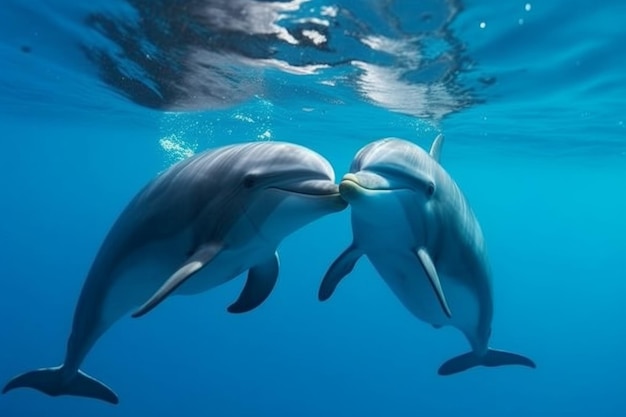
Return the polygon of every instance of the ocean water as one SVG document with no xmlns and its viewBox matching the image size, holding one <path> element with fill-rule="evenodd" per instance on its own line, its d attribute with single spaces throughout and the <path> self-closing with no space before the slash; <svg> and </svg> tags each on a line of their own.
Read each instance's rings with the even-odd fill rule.
<svg viewBox="0 0 626 417">
<path fill-rule="evenodd" d="M 31 389 L 17 389 L 0 396 L 0 416 L 446 416 L 625 416 L 624 375 L 626 371 L 626 29 L 626 2 L 620 1 L 551 0 L 525 1 L 398 0 L 394 1 L 96 0 L 79 4 L 68 0 L 5 0 L 0 10 L 0 124 L 3 133 L 0 157 L 0 385 L 21 372 L 61 364 L 79 290 L 102 240 L 126 204 L 145 183 L 177 161 L 202 150 L 232 143 L 272 140 L 294 142 L 318 151 L 332 163 L 338 178 L 348 171 L 352 157 L 365 144 L 388 135 L 407 139 L 427 148 L 439 132 L 446 137 L 441 162 L 462 188 L 484 229 L 493 274 L 495 309 L 491 346 L 525 354 L 537 362 L 537 370 L 520 367 L 476 368 L 448 378 L 436 375 L 441 363 L 468 350 L 466 339 L 454 328 L 435 329 L 411 316 L 364 258 L 327 303 L 317 301 L 317 290 L 327 267 L 351 241 L 350 209 L 320 219 L 289 236 L 280 246 L 281 270 L 277 286 L 260 308 L 239 316 L 225 312 L 243 285 L 243 276 L 199 296 L 170 298 L 144 318 L 119 320 L 96 344 L 81 368 L 113 388 L 121 399 L 118 405 L 77 397 L 50 397 Z"/>
</svg>

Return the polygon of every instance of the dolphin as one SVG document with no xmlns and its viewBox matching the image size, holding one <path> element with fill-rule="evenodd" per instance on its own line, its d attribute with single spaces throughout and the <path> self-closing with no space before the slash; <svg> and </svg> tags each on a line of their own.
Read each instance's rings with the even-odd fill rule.
<svg viewBox="0 0 626 417">
<path fill-rule="evenodd" d="M 416 317 L 434 327 L 453 326 L 462 332 L 471 346 L 471 352 L 450 359 L 439 368 L 439 375 L 450 375 L 478 366 L 522 365 L 535 368 L 535 363 L 530 359 L 517 354 L 489 348 L 493 310 L 492 282 L 483 234 L 474 213 L 457 184 L 439 163 L 444 136 L 439 135 L 433 143 L 429 153 L 411 142 L 396 138 L 387 138 L 370 143 L 361 149 L 354 158 L 349 173 L 344 176 L 339 186 L 341 195 L 350 204 L 353 235 L 353 242 L 331 265 L 321 283 L 318 296 L 322 302 L 330 297 L 343 277 L 350 273 L 361 256 L 365 254 L 374 267 L 404 306 Z"/>
<path fill-rule="evenodd" d="M 112 389 L 80 369 L 80 365 L 96 341 L 116 321 L 134 308 L 133 317 L 143 316 L 171 294 L 197 294 L 224 283 L 247 271 L 247 279 L 238 298 L 227 310 L 232 313 L 243 313 L 256 308 L 268 297 L 274 286 L 279 272 L 279 261 L 276 249 L 285 237 L 309 223 L 326 215 L 343 210 L 348 205 L 339 194 L 332 167 L 326 159 L 309 149 L 295 144 L 275 142 L 254 142 L 221 147 L 198 154 L 176 164 L 153 180 L 135 196 L 115 222 L 102 244 L 89 271 L 77 303 L 64 361 L 60 366 L 27 372 L 11 379 L 3 389 L 4 393 L 19 387 L 31 387 L 51 396 L 66 395 L 89 397 L 116 404 L 120 401 Z"/>
</svg>

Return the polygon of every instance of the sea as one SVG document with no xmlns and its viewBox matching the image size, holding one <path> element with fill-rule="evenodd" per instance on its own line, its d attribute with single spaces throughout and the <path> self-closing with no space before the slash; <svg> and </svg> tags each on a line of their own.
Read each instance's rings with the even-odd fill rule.
<svg viewBox="0 0 626 417">
<path fill-rule="evenodd" d="M 80 368 L 111 387 L 119 397 L 119 405 L 77 396 L 49 396 L 32 389 L 14 389 L 0 396 L 0 417 L 104 416 L 329 417 L 479 416 L 484 417 L 617 417 L 626 415 L 626 2 L 622 0 L 98 0 L 2 0 L 0 18 L 0 387 L 19 373 L 62 364 L 79 291 L 103 239 L 128 202 L 149 181 L 179 161 L 205 150 L 242 142 L 281 141 L 307 146 L 331 162 L 338 182 L 361 147 L 384 137 L 400 137 L 427 149 L 439 133 L 445 137 L 440 163 L 464 192 L 483 229 L 492 273 L 494 308 L 490 346 L 532 357 L 538 367 L 477 367 L 455 375 L 441 377 L 436 371 L 443 362 L 470 350 L 465 337 L 454 327 L 435 328 L 411 315 L 364 257 L 329 300 L 321 303 L 316 294 L 328 266 L 351 241 L 350 208 L 318 219 L 288 236 L 279 246 L 280 272 L 275 290 L 260 307 L 242 315 L 226 312 L 246 281 L 244 275 L 200 295 L 170 297 L 144 318 L 123 317 L 106 332 L 89 353 Z"/>
</svg>

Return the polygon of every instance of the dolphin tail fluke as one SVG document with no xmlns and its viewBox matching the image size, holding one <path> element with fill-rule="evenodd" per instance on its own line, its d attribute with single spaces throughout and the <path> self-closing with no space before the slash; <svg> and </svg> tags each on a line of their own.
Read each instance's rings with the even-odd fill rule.
<svg viewBox="0 0 626 417">
<path fill-rule="evenodd" d="M 536 368 L 536 364 L 530 359 L 524 356 L 510 352 L 492 349 L 489 349 L 484 356 L 479 356 L 472 352 L 467 353 L 453 358 L 445 362 L 438 370 L 438 375 L 450 375 L 462 372 L 476 366 L 494 367 L 508 365 L 519 365 L 532 368 Z"/>
<path fill-rule="evenodd" d="M 7 383 L 2 392 L 5 393 L 17 388 L 33 388 L 51 396 L 69 395 L 85 397 L 97 399 L 114 404 L 119 404 L 118 396 L 107 386 L 94 378 L 79 370 L 74 376 L 67 381 L 62 367 L 55 367 L 53 368 L 46 368 L 24 373 L 15 377 Z"/>
</svg>

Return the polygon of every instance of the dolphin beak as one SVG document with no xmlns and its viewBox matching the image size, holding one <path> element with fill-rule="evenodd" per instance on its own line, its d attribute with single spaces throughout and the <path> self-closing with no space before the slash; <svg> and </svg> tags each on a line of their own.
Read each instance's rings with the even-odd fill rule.
<svg viewBox="0 0 626 417">
<path fill-rule="evenodd" d="M 271 187 L 273 189 L 302 197 L 316 200 L 325 204 L 329 204 L 336 210 L 340 211 L 346 208 L 348 203 L 341 197 L 339 187 L 337 184 L 328 179 L 313 179 L 309 180 L 303 181 L 296 185 L 289 187 Z"/>
<path fill-rule="evenodd" d="M 306 195 L 316 197 L 324 197 L 339 196 L 339 189 L 337 184 L 329 180 L 308 180 L 297 183 L 297 185 L 288 187 L 272 187 L 283 191 L 295 194 Z"/>
<path fill-rule="evenodd" d="M 332 211 L 340 211 L 346 208 L 348 204 L 341 196 L 339 190 L 339 186 L 330 180 L 309 180 L 299 183 L 294 187 L 286 188 L 272 187 L 273 189 L 317 201 L 321 204 L 332 208 Z"/>
<path fill-rule="evenodd" d="M 346 173 L 342 179 L 341 183 L 346 182 L 352 182 L 358 184 L 359 182 L 357 175 L 356 175 L 352 173 Z"/>
<path fill-rule="evenodd" d="M 341 196 L 345 201 L 349 202 L 355 198 L 365 190 L 360 184 L 358 178 L 355 174 L 347 173 L 342 179 L 339 185 L 339 192 Z"/>
<path fill-rule="evenodd" d="M 388 179 L 376 173 L 367 171 L 357 171 L 359 172 L 346 174 L 342 179 L 339 186 L 339 191 L 343 199 L 349 202 L 353 202 L 356 199 L 365 196 L 370 196 L 379 195 L 382 193 L 394 192 L 395 188 L 390 183 Z"/>
</svg>

